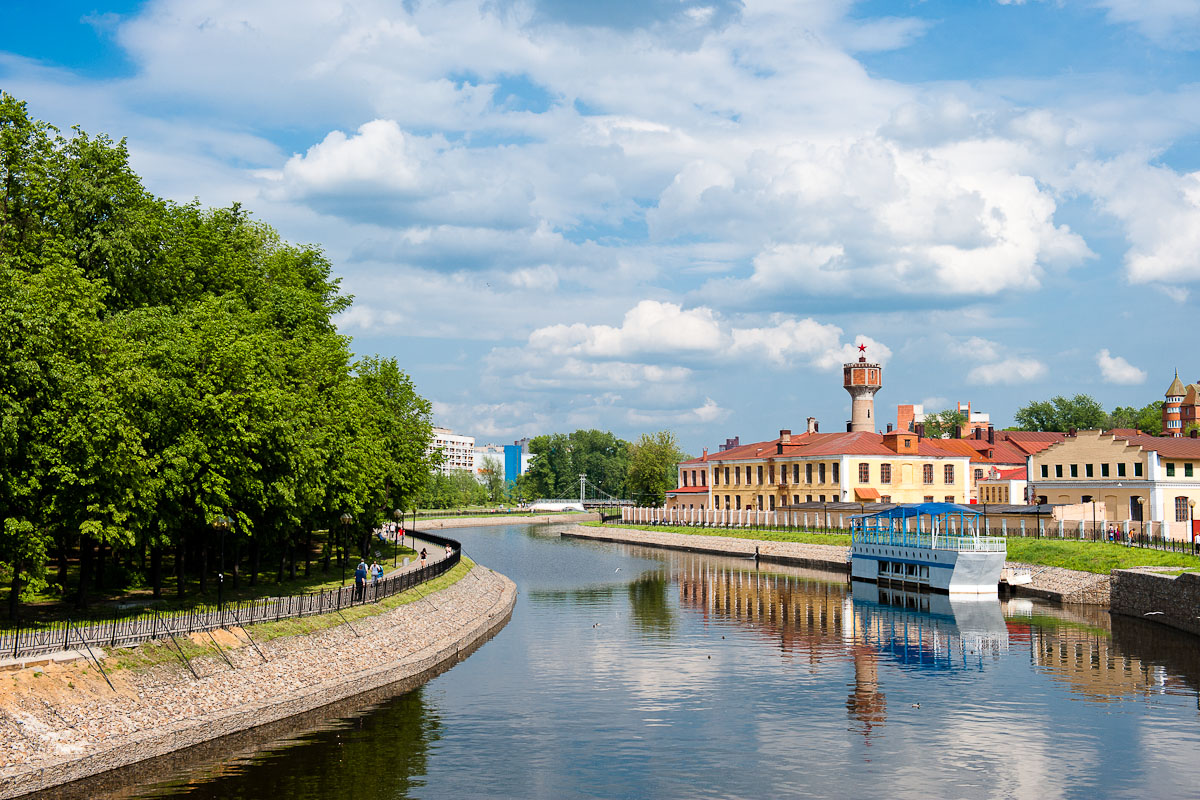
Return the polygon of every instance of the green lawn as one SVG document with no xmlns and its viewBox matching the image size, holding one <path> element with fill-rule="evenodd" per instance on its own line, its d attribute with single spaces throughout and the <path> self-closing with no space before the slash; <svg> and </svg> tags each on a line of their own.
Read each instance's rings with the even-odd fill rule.
<svg viewBox="0 0 1200 800">
<path fill-rule="evenodd" d="M 1192 569 L 1200 568 L 1200 557 L 1179 553 L 1125 546 L 1104 542 L 1009 537 L 1007 541 L 1008 559 L 1012 561 L 1063 568 L 1106 575 L 1113 569 L 1122 569 L 1140 566 L 1164 566 Z M 814 532 L 787 530 L 730 529 L 664 526 L 602 525 L 598 523 L 582 523 L 592 527 L 612 527 L 703 536 L 720 536 L 761 541 L 775 541 L 850 546 L 850 535 L 839 532 Z"/>
</svg>

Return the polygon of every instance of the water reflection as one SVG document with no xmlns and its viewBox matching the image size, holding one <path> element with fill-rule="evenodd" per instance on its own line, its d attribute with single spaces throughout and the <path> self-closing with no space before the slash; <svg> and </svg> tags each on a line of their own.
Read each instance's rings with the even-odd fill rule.
<svg viewBox="0 0 1200 800">
<path fill-rule="evenodd" d="M 316 731 L 251 758 L 233 759 L 152 793 L 241 798 L 565 797 L 994 796 L 1062 797 L 1183 795 L 1200 782 L 1200 768 L 1184 756 L 1200 748 L 1200 721 L 1193 698 L 1200 673 L 1197 639 L 1091 609 L 1061 608 L 1026 600 L 959 603 L 943 595 L 915 594 L 847 584 L 842 576 L 790 568 L 755 569 L 753 562 L 559 539 L 547 532 L 516 527 L 459 531 L 471 555 L 518 581 L 518 607 L 509 626 L 475 655 L 429 684 L 330 730 Z M 1112 759 L 1112 752 L 1137 752 L 1133 759 Z"/>
</svg>

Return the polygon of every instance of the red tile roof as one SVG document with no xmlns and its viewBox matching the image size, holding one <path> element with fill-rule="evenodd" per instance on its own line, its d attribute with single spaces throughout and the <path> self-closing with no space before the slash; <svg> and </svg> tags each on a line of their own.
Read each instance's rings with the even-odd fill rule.
<svg viewBox="0 0 1200 800">
<path fill-rule="evenodd" d="M 703 493 L 707 493 L 710 487 L 706 486 L 687 486 L 685 487 L 679 487 L 669 490 L 666 494 L 682 494 Z"/>
<path fill-rule="evenodd" d="M 1124 436 L 1114 436 L 1114 439 L 1124 440 L 1135 446 L 1139 446 L 1146 450 L 1156 450 L 1160 455 L 1173 458 L 1200 459 L 1200 439 L 1192 439 L 1188 437 L 1158 437 L 1145 434 Z"/>
<path fill-rule="evenodd" d="M 788 444 L 780 445 L 780 440 L 776 439 L 748 444 L 709 455 L 709 461 L 733 461 L 768 458 L 793 458 L 817 456 L 870 455 L 895 456 L 895 451 L 883 445 L 884 435 L 872 432 L 840 432 L 836 433 L 813 433 L 793 434 Z M 964 457 L 965 453 L 953 452 L 941 446 L 946 440 L 934 440 L 922 438 L 918 444 L 918 455 L 933 457 Z"/>
</svg>

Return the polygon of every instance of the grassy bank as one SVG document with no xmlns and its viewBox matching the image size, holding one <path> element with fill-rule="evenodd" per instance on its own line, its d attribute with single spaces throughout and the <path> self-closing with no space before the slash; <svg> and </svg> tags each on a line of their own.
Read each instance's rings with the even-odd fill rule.
<svg viewBox="0 0 1200 800">
<path fill-rule="evenodd" d="M 342 609 L 341 614 L 336 612 L 251 625 L 246 629 L 258 644 L 282 637 L 309 634 L 384 613 L 407 604 L 420 601 L 426 596 L 451 586 L 466 576 L 475 564 L 463 555 L 459 563 L 448 572 L 431 581 L 375 603 L 367 603 Z M 174 644 L 162 642 L 148 642 L 133 648 L 122 648 L 112 651 L 105 663 L 106 668 L 110 666 L 114 669 L 140 669 L 181 659 Z M 183 636 L 175 640 L 189 659 L 204 656 L 219 658 L 220 654 L 211 640 L 200 644 L 191 638 Z"/>
<path fill-rule="evenodd" d="M 1008 537 L 1008 560 L 1051 567 L 1057 567 L 1106 575 L 1113 569 L 1123 569 L 1141 566 L 1177 567 L 1181 569 L 1200 569 L 1200 558 L 1187 554 L 1125 546 L 1104 542 Z M 718 536 L 759 541 L 788 542 L 850 546 L 850 535 L 840 532 L 704 528 L 667 526 L 601 525 L 597 523 L 583 523 L 590 527 L 604 527 L 676 533 L 699 536 Z"/>
</svg>

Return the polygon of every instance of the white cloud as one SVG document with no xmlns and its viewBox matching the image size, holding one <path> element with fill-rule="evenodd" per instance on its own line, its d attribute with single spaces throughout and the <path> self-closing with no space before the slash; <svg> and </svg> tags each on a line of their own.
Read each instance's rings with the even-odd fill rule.
<svg viewBox="0 0 1200 800">
<path fill-rule="evenodd" d="M 1145 371 L 1134 366 L 1120 356 L 1111 356 L 1109 349 L 1102 349 L 1097 354 L 1096 358 L 1103 380 L 1109 383 L 1124 384 L 1142 384 L 1148 375 Z"/>
<path fill-rule="evenodd" d="M 1013 357 L 996 363 L 979 365 L 971 369 L 967 375 L 967 382 L 988 385 L 1029 383 L 1047 375 L 1047 367 L 1037 359 Z"/>
<path fill-rule="evenodd" d="M 1099 6 L 1106 9 L 1109 21 L 1134 25 L 1145 37 L 1161 44 L 1183 47 L 1194 47 L 1200 44 L 1200 4 L 1193 0 L 1097 0 Z"/>
</svg>

